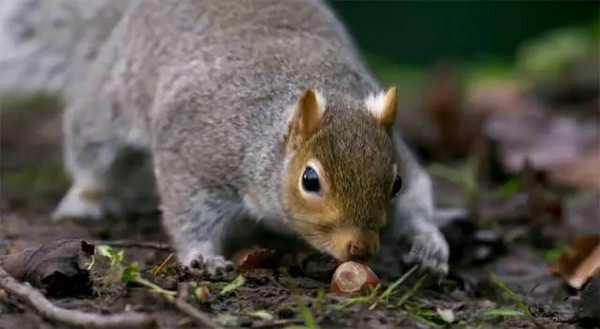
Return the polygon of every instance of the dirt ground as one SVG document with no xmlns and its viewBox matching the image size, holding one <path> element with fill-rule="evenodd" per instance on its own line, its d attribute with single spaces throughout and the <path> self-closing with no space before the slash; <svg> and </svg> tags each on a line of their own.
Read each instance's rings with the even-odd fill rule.
<svg viewBox="0 0 600 329">
<path fill-rule="evenodd" d="M 560 222 L 546 222 L 541 230 L 532 217 L 552 216 L 553 212 L 532 210 L 529 203 L 525 202 L 525 213 L 521 209 L 522 192 L 500 198 L 496 193 L 498 184 L 479 191 L 479 213 L 495 219 L 481 220 L 475 224 L 468 220 L 451 220 L 443 229 L 451 244 L 452 261 L 450 275 L 439 283 L 425 280 L 420 288 L 416 284 L 417 274 L 413 275 L 388 297 L 371 310 L 369 302 L 344 305 L 343 298 L 330 293 L 329 281 L 311 279 L 300 273 L 283 274 L 273 269 L 259 269 L 243 274 L 246 282 L 231 295 L 218 296 L 223 285 L 218 283 L 232 281 L 237 275 L 229 274 L 205 284 L 212 294 L 206 301 L 194 304 L 220 323 L 236 327 L 282 327 L 294 325 L 308 325 L 301 304 L 305 304 L 320 328 L 421 328 L 444 327 L 479 328 L 575 328 L 581 325 L 578 315 L 581 298 L 579 293 L 568 288 L 562 279 L 550 274 L 548 254 L 581 233 L 589 230 L 589 221 L 577 224 L 577 218 L 598 218 L 598 193 L 570 193 L 568 199 L 561 196 Z M 157 218 L 147 218 L 121 222 L 52 223 L 48 216 L 68 186 L 68 179 L 63 172 L 60 162 L 59 132 L 57 115 L 62 105 L 53 99 L 41 96 L 33 99 L 13 99 L 4 102 L 2 114 L 0 229 L 0 256 L 18 252 L 24 248 L 63 238 L 111 241 L 117 240 L 167 242 Z M 94 287 L 89 295 L 50 299 L 61 307 L 105 314 L 133 310 L 157 313 L 162 328 L 193 328 L 195 324 L 171 304 L 144 287 L 116 282 L 106 284 L 107 263 L 99 261 L 91 270 Z M 177 291 L 177 282 L 208 280 L 196 273 L 184 271 L 171 262 L 160 276 L 154 276 L 149 272 L 169 255 L 169 251 L 150 248 L 125 247 L 125 262 L 139 262 L 142 275 L 165 289 Z M 46 320 L 17 298 L 10 297 L 0 300 L 0 328 L 69 328 L 64 325 Z M 436 178 L 437 204 L 467 204 L 468 194 L 457 184 Z M 255 315 L 254 311 L 266 311 L 267 315 Z M 323 299 L 318 293 L 321 288 L 326 293 Z M 503 289 L 496 277 L 509 288 Z"/>
</svg>

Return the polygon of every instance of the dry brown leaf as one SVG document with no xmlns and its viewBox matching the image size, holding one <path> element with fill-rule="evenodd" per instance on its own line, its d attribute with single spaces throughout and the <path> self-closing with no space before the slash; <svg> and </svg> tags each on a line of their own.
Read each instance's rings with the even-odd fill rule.
<svg viewBox="0 0 600 329">
<path fill-rule="evenodd" d="M 560 275 L 569 285 L 575 289 L 579 289 L 594 276 L 594 274 L 600 270 L 600 235 L 590 235 L 578 239 L 574 242 L 572 247 L 563 252 L 554 263 L 550 269 L 551 273 L 555 275 Z"/>
<path fill-rule="evenodd" d="M 28 282 L 36 288 L 43 289 L 48 296 L 69 296 L 90 293 L 92 284 L 89 273 L 86 269 L 81 267 L 83 262 L 94 254 L 94 246 L 82 240 L 63 239 L 46 243 L 34 248 L 27 248 L 18 253 L 8 255 L 1 264 L 8 273 L 18 280 Z"/>
<path fill-rule="evenodd" d="M 486 122 L 485 135 L 495 141 L 498 145 L 499 155 L 503 168 L 510 173 L 520 172 L 528 159 L 536 169 L 549 173 L 551 182 L 559 185 L 586 188 L 590 187 L 595 188 L 600 187 L 600 176 L 598 172 L 599 159 L 597 155 L 600 148 L 598 122 L 590 118 L 582 119 L 560 112 L 545 107 L 534 99 L 524 97 L 519 108 L 518 112 L 507 115 L 496 115 Z"/>
<path fill-rule="evenodd" d="M 236 265 L 237 269 L 242 271 L 246 271 L 259 268 L 267 267 L 271 267 L 270 264 L 277 260 L 277 253 L 275 250 L 263 248 L 257 246 L 248 250 L 244 250 L 236 254 L 233 258 Z"/>
<path fill-rule="evenodd" d="M 582 155 L 580 160 L 576 162 L 557 167 L 549 172 L 551 178 L 555 181 L 563 185 L 570 186 L 576 186 L 584 188 L 595 188 L 600 187 L 600 146 L 594 151 Z"/>
</svg>

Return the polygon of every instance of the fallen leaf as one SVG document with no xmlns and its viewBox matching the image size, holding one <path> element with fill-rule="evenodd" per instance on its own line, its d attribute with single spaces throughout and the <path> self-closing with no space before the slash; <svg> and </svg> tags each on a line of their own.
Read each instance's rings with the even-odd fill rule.
<svg viewBox="0 0 600 329">
<path fill-rule="evenodd" d="M 259 247 L 255 247 L 248 250 L 241 251 L 233 257 L 235 263 L 238 270 L 246 271 L 258 268 L 269 267 L 273 267 L 273 263 L 275 263 L 277 259 L 277 252 L 274 250 Z"/>
<path fill-rule="evenodd" d="M 441 309 L 437 308 L 436 311 L 437 313 L 444 322 L 449 323 L 453 323 L 455 320 L 455 316 L 453 311 L 449 309 Z"/>
<path fill-rule="evenodd" d="M 564 251 L 553 264 L 550 269 L 551 273 L 555 275 L 559 275 L 572 287 L 578 290 L 596 274 L 600 269 L 600 235 L 590 235 L 578 239 L 574 242 L 572 247 Z"/>
<path fill-rule="evenodd" d="M 308 277 L 325 282 L 330 280 L 331 276 L 339 264 L 335 259 L 319 252 L 309 251 L 300 249 L 293 252 L 282 253 L 276 250 L 262 247 L 257 245 L 248 249 L 242 250 L 234 254 L 232 260 L 236 265 L 236 269 L 243 272 L 258 269 L 269 269 L 286 268 L 295 272 L 297 271 Z"/>
<path fill-rule="evenodd" d="M 499 158 L 503 168 L 509 173 L 516 173 L 522 170 L 527 160 L 537 169 L 549 174 L 549 178 L 553 183 L 565 186 L 591 188 L 600 187 L 600 177 L 598 173 L 600 144 L 598 140 L 599 132 L 597 121 L 592 118 L 582 119 L 547 108 L 531 97 L 522 97 L 518 104 L 517 110 L 510 114 L 496 115 L 490 118 L 485 124 L 484 134 L 498 145 Z"/>
<path fill-rule="evenodd" d="M 83 263 L 93 255 L 95 247 L 82 240 L 75 240 L 65 239 L 44 244 L 38 247 L 24 249 L 19 253 L 8 255 L 1 264 L 16 280 L 29 282 L 32 286 L 45 291 L 46 295 L 60 297 L 91 293 L 92 284 L 88 270 L 84 268 Z"/>
<path fill-rule="evenodd" d="M 249 316 L 257 318 L 264 320 L 271 320 L 275 318 L 265 310 L 257 310 L 259 311 L 254 311 L 246 314 Z"/>
</svg>

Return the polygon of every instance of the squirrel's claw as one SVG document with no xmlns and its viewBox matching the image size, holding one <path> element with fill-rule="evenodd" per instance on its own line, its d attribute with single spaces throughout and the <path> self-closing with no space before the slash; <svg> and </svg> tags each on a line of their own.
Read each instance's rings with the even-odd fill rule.
<svg viewBox="0 0 600 329">
<path fill-rule="evenodd" d="M 208 256 L 204 256 L 200 255 L 190 263 L 190 267 L 194 268 L 198 268 L 203 270 L 207 272 L 211 276 L 219 276 L 223 274 L 234 270 L 234 264 L 230 261 L 221 256 L 216 255 Z"/>
<path fill-rule="evenodd" d="M 439 277 L 443 277 L 447 275 L 448 271 L 448 266 L 449 248 L 447 243 L 440 231 L 431 231 L 416 235 L 409 250 L 401 259 L 407 264 L 418 264 L 421 272 L 426 272 Z"/>
</svg>

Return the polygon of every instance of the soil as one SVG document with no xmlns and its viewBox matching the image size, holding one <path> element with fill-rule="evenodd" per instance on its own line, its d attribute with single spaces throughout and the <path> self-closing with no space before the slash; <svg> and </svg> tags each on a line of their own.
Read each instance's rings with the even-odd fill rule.
<svg viewBox="0 0 600 329">
<path fill-rule="evenodd" d="M 274 322 L 250 316 L 250 312 L 264 310 L 277 319 L 286 320 L 288 325 L 306 325 L 296 297 L 304 302 L 321 328 L 426 328 L 430 327 L 493 328 L 530 328 L 539 327 L 574 328 L 578 326 L 577 315 L 580 299 L 579 294 L 567 288 L 561 279 L 551 275 L 544 253 L 565 243 L 555 236 L 547 243 L 537 241 L 530 223 L 514 225 L 508 219 L 493 229 L 450 223 L 444 231 L 453 242 L 453 252 L 461 255 L 453 258 L 450 276 L 438 282 L 428 280 L 401 305 L 396 301 L 410 290 L 418 276 L 410 277 L 391 298 L 369 311 L 369 304 L 357 304 L 341 308 L 340 303 L 344 298 L 329 293 L 329 282 L 316 280 L 297 273 L 282 274 L 276 270 L 254 270 L 244 274 L 246 282 L 230 296 L 217 297 L 222 286 L 214 282 L 232 281 L 234 274 L 213 279 L 208 286 L 213 295 L 208 301 L 195 305 L 222 322 L 228 314 L 237 316 L 233 327 L 275 327 Z M 60 103 L 45 98 L 19 102 L 20 110 L 2 110 L 2 185 L 0 205 L 0 257 L 42 243 L 65 238 L 168 242 L 157 218 L 143 218 L 126 221 L 68 222 L 56 223 L 50 222 L 49 215 L 69 184 L 60 164 L 60 138 L 57 116 L 61 109 Z M 55 304 L 66 308 L 101 313 L 110 313 L 131 310 L 158 313 L 162 328 L 194 328 L 195 324 L 173 306 L 146 288 L 114 282 L 106 284 L 107 264 L 100 262 L 92 268 L 93 293 L 82 297 L 50 298 Z M 177 290 L 177 282 L 205 280 L 182 270 L 172 262 L 158 278 L 148 273 L 169 255 L 168 251 L 145 248 L 125 248 L 126 262 L 138 261 L 143 275 L 166 289 Z M 64 325 L 46 320 L 17 298 L 11 297 L 0 302 L 0 328 L 69 328 Z M 466 197 L 463 189 L 448 182 L 436 181 L 437 195 L 465 204 Z M 493 279 L 495 274 L 531 312 L 532 316 L 508 314 L 498 315 L 488 314 L 502 310 L 523 311 Z M 598 216 L 588 202 L 575 202 L 573 207 L 565 200 L 569 216 L 578 217 Z M 443 310 L 451 310 L 455 318 L 449 325 L 441 315 Z M 508 239 L 509 233 L 520 232 L 520 238 Z M 493 211 L 494 201 L 481 203 Z M 322 301 L 318 296 L 319 288 L 327 293 Z M 465 241 L 472 241 L 471 247 L 465 247 Z M 598 197 L 591 196 L 590 202 L 596 202 Z M 497 186 L 488 189 L 495 192 Z"/>
</svg>

